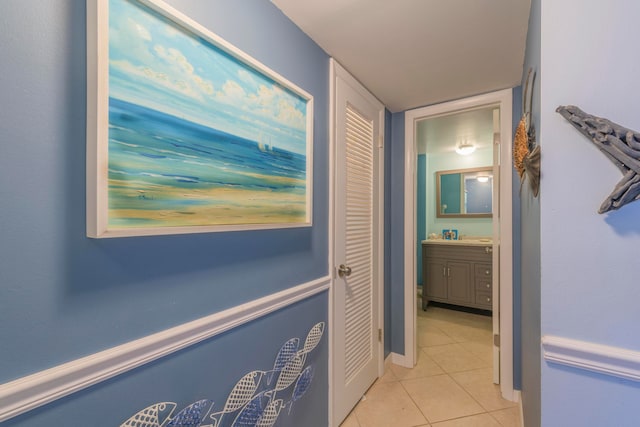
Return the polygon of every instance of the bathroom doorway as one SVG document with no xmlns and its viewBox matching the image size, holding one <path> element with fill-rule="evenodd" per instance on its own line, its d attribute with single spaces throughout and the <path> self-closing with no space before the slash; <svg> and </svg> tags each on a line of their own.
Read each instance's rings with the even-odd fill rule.
<svg viewBox="0 0 640 427">
<path fill-rule="evenodd" d="M 407 367 L 416 364 L 418 349 L 416 333 L 418 266 L 420 243 L 418 235 L 419 230 L 426 240 L 429 235 L 454 239 L 461 236 L 481 239 L 486 251 L 491 251 L 491 265 L 493 272 L 493 293 L 491 297 L 494 336 L 494 382 L 500 383 L 503 397 L 510 400 L 517 400 L 513 387 L 513 334 L 511 210 L 511 124 L 511 90 L 497 92 L 408 111 L 405 114 L 405 237 L 404 253 L 405 301 L 405 354 L 398 362 Z M 461 191 L 460 206 L 444 203 L 436 198 L 436 170 L 445 171 L 476 170 L 481 168 L 484 180 L 488 175 L 493 182 L 492 217 L 457 217 L 456 213 L 465 213 L 465 190 Z M 481 117 L 490 119 L 484 126 L 484 136 L 475 135 L 471 123 Z M 459 151 L 475 149 L 472 155 L 463 156 L 455 153 L 457 147 Z M 425 210 L 421 216 L 418 207 L 418 202 L 425 201 Z M 458 173 L 457 182 L 464 181 L 463 174 Z M 419 188 L 424 192 L 424 198 L 417 197 Z M 446 146 L 434 139 L 446 139 Z M 423 138 L 427 140 L 425 148 L 421 146 Z M 460 210 L 449 216 L 453 208 Z M 425 160 L 422 165 L 418 159 Z"/>
</svg>

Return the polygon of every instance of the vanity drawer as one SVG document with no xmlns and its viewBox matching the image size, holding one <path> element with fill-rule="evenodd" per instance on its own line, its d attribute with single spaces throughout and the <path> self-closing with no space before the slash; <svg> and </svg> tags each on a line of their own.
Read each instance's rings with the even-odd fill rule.
<svg viewBox="0 0 640 427">
<path fill-rule="evenodd" d="M 486 278 L 491 278 L 492 276 L 492 268 L 491 264 L 476 264 L 475 267 L 475 276 L 481 278 L 479 277 Z"/>
<path fill-rule="evenodd" d="M 489 309 L 491 309 L 492 305 L 492 296 L 490 292 L 482 291 L 477 290 L 476 293 L 475 298 L 476 304 L 484 306 L 488 308 Z"/>
<path fill-rule="evenodd" d="M 476 278 L 475 282 L 475 286 L 476 292 L 486 292 L 490 294 L 491 294 L 492 290 L 492 283 L 491 278 Z"/>
<path fill-rule="evenodd" d="M 486 254 L 485 247 L 479 246 L 466 246 L 462 243 L 453 243 L 449 244 L 443 243 L 435 243 L 422 243 L 424 257 L 433 258 L 438 258 L 450 260 L 462 260 L 470 262 L 476 262 L 480 264 L 486 264 L 491 265 L 491 255 Z"/>
</svg>

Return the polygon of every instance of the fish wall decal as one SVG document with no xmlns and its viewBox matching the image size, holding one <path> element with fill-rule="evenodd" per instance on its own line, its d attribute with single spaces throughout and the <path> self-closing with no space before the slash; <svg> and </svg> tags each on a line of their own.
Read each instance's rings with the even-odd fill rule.
<svg viewBox="0 0 640 427">
<path fill-rule="evenodd" d="M 325 322 L 319 322 L 310 329 L 305 339 L 303 348 L 299 348 L 301 342 L 300 338 L 291 338 L 283 344 L 276 357 L 271 371 L 254 370 L 246 374 L 237 382 L 228 395 L 222 410 L 212 413 L 214 404 L 212 400 L 204 399 L 193 403 L 173 416 L 177 404 L 173 402 L 162 402 L 151 405 L 138 412 L 121 424 L 120 427 L 273 427 L 283 408 L 288 407 L 289 414 L 294 403 L 301 399 L 309 389 L 313 378 L 313 365 L 304 368 L 308 354 L 319 345 L 325 329 Z M 272 384 L 273 379 L 277 377 L 276 383 Z M 275 398 L 278 394 L 282 398 Z"/>
<path fill-rule="evenodd" d="M 177 405 L 173 402 L 160 402 L 149 406 L 135 414 L 123 423 L 122 423 L 120 427 L 160 427 L 166 424 L 166 422 L 171 420 L 171 416 Z"/>
<path fill-rule="evenodd" d="M 591 140 L 605 156 L 615 164 L 621 172 L 623 177 L 614 188 L 610 195 L 606 198 L 598 210 L 600 214 L 618 209 L 627 204 L 640 198 L 640 133 L 624 127 L 609 120 L 586 113 L 576 106 L 570 105 L 566 106 L 560 106 L 555 110 L 580 132 Z"/>
</svg>

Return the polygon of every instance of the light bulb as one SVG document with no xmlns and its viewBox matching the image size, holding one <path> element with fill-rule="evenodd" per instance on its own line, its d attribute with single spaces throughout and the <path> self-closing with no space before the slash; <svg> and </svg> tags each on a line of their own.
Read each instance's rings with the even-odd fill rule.
<svg viewBox="0 0 640 427">
<path fill-rule="evenodd" d="M 457 153 L 461 155 L 468 155 L 474 152 L 476 148 L 475 145 L 468 143 L 461 143 L 463 144 L 459 144 L 456 148 L 456 153 Z"/>
</svg>

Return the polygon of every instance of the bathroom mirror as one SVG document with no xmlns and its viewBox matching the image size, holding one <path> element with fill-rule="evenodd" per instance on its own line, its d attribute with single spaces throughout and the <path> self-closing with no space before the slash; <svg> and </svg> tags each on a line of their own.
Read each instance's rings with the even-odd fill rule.
<svg viewBox="0 0 640 427">
<path fill-rule="evenodd" d="M 436 217 L 441 218 L 475 218 L 492 217 L 492 211 L 493 167 L 488 167 L 440 171 L 436 171 Z"/>
</svg>

